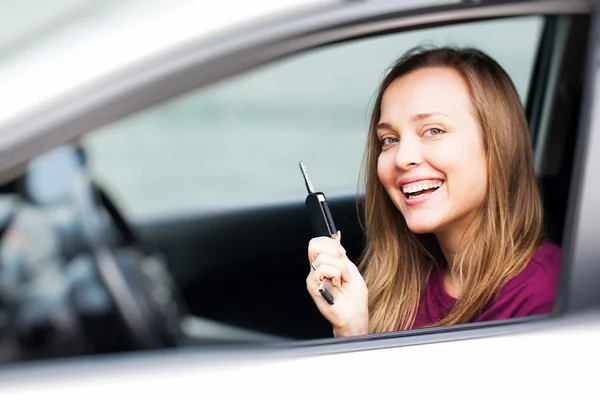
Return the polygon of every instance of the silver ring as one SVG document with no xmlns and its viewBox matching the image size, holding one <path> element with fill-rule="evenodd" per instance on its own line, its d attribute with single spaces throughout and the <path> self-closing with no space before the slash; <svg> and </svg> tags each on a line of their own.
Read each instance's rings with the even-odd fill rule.
<svg viewBox="0 0 600 400">
<path fill-rule="evenodd" d="M 317 270 L 317 266 L 315 266 L 314 262 L 315 261 L 311 262 L 311 266 L 313 270 Z"/>
</svg>

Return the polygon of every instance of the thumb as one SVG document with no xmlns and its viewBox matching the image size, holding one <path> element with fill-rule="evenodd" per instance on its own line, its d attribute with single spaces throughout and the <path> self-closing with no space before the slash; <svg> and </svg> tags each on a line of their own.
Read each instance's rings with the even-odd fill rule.
<svg viewBox="0 0 600 400">
<path fill-rule="evenodd" d="M 341 245 L 341 231 L 338 230 L 335 239 L 334 239 L 339 249 L 342 254 L 342 257 L 345 257 L 346 253 L 346 252 L 345 248 Z"/>
<path fill-rule="evenodd" d="M 337 234 L 335 238 L 336 242 L 341 245 L 341 231 L 339 230 L 338 229 Z"/>
<path fill-rule="evenodd" d="M 358 269 L 358 268 L 348 257 L 346 253 L 346 251 L 341 244 L 341 231 L 338 230 L 337 235 L 335 238 L 335 240 L 339 247 L 341 252 L 342 252 L 342 257 L 341 257 L 346 263 L 351 276 L 358 276 L 363 277 Z"/>
</svg>

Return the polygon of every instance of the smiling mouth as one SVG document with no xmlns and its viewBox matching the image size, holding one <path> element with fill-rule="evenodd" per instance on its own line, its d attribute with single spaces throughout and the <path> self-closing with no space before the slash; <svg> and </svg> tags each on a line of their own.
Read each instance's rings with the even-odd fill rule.
<svg viewBox="0 0 600 400">
<path fill-rule="evenodd" d="M 429 180 L 425 181 L 421 181 L 401 186 L 401 189 L 405 198 L 410 199 L 414 199 L 425 196 L 429 195 L 437 190 L 441 187 L 444 182 L 437 180 Z"/>
</svg>

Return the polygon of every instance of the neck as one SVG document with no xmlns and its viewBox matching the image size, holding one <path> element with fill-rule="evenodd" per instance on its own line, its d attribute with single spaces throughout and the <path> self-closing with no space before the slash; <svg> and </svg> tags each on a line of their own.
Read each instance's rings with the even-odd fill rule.
<svg viewBox="0 0 600 400">
<path fill-rule="evenodd" d="M 464 278 L 468 275 L 472 266 L 468 263 L 462 264 L 462 277 L 459 269 L 454 268 L 455 261 L 463 255 L 465 245 L 472 237 L 476 227 L 476 222 L 468 225 L 467 229 L 450 229 L 442 232 L 436 233 L 436 238 L 445 258 L 446 262 L 449 267 L 444 271 L 444 285 L 447 292 L 453 297 L 457 298 L 462 291 Z"/>
</svg>

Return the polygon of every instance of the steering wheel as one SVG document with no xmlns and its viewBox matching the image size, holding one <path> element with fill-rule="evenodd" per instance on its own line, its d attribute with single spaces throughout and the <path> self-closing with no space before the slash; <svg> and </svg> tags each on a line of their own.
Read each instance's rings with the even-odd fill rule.
<svg viewBox="0 0 600 400">
<path fill-rule="evenodd" d="M 93 183 L 87 172 L 82 169 L 74 176 L 73 197 L 76 213 L 80 221 L 83 234 L 94 260 L 99 277 L 113 301 L 115 307 L 120 318 L 136 343 L 142 348 L 158 348 L 176 346 L 181 343 L 183 337 L 180 327 L 180 319 L 188 311 L 176 288 L 161 256 L 144 248 L 112 203 Z M 116 228 L 122 235 L 127 245 L 119 248 L 111 240 L 110 229 Z M 109 219 L 105 218 L 103 210 L 107 212 Z"/>
<path fill-rule="evenodd" d="M 56 168 L 52 169 L 49 160 L 55 165 L 62 165 L 63 187 L 61 201 L 67 201 L 74 211 L 77 224 L 84 242 L 84 251 L 92 256 L 97 278 L 109 296 L 115 313 L 132 340 L 135 347 L 141 349 L 148 349 L 178 346 L 185 340 L 180 327 L 181 318 L 187 314 L 187 308 L 166 267 L 164 259 L 160 254 L 143 246 L 129 225 L 106 194 L 94 183 L 77 154 L 77 149 L 66 146 L 45 158 L 37 159 L 37 171 L 42 171 L 42 177 L 36 176 L 38 187 L 44 179 L 49 180 L 50 171 L 55 171 L 52 176 L 53 188 L 62 186 L 56 184 Z M 113 240 L 115 231 L 120 233 L 122 241 Z"/>
</svg>

